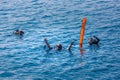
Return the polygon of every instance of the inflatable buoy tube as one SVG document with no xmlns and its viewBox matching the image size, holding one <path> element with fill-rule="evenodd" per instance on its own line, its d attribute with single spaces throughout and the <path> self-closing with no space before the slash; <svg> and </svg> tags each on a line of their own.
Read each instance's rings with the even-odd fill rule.
<svg viewBox="0 0 120 80">
<path fill-rule="evenodd" d="M 81 29 L 80 34 L 79 45 L 81 49 L 82 47 L 83 41 L 85 28 L 86 24 L 86 18 L 83 18 L 82 21 Z"/>
</svg>

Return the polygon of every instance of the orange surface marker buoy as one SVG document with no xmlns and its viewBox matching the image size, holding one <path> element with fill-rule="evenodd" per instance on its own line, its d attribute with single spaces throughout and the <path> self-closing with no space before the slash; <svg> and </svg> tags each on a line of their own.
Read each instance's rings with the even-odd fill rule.
<svg viewBox="0 0 120 80">
<path fill-rule="evenodd" d="M 86 24 L 86 18 L 83 18 L 82 21 L 81 29 L 80 34 L 80 36 L 79 45 L 82 50 L 83 39 L 84 37 L 84 33 Z"/>
</svg>

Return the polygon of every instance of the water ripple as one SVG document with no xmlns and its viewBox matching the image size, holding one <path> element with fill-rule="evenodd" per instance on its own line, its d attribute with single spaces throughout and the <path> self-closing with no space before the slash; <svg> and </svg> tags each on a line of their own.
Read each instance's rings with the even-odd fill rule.
<svg viewBox="0 0 120 80">
<path fill-rule="evenodd" d="M 103 0 L 105 1 L 97 0 L 92 1 L 88 0 L 2 0 L 0 3 L 0 60 L 0 79 L 3 80 L 24 80 L 22 79 L 29 80 L 69 80 L 107 80 L 105 79 L 112 80 L 119 80 L 120 71 L 119 67 L 120 63 L 119 59 L 120 45 L 119 46 L 120 38 L 120 27 L 119 29 L 120 21 L 120 11 L 119 6 L 120 8 L 119 0 Z M 80 54 L 79 47 L 78 42 L 79 44 L 79 37 L 81 22 L 82 17 L 87 17 L 87 23 L 85 33 L 83 46 L 85 51 L 82 57 Z M 55 50 L 44 50 L 44 38 L 47 38 L 53 48 L 57 43 L 61 43 L 63 46 L 63 50 L 59 52 Z M 99 47 L 93 46 L 88 46 L 87 40 L 91 35 L 95 35 L 99 37 L 101 41 Z M 21 29 L 25 32 L 24 36 L 17 36 L 12 33 L 17 29 Z M 71 51 L 65 50 L 72 40 L 75 42 L 73 46 Z"/>
</svg>

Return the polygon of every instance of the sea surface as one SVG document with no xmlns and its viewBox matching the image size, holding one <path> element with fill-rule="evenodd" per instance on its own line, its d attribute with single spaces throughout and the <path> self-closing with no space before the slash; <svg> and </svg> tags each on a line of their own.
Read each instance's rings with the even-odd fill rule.
<svg viewBox="0 0 120 80">
<path fill-rule="evenodd" d="M 120 0 L 0 0 L 0 80 L 120 80 Z M 87 19 L 83 44 L 84 53 L 80 53 L 79 42 L 79 38 L 81 25 L 81 21 L 85 16 Z M 63 47 L 62 51 L 56 51 L 55 49 L 49 50 L 44 48 L 45 43 L 44 42 L 44 38 L 47 38 L 51 46 L 55 47 L 56 44 L 61 43 Z M 94 35 L 101 39 L 100 40 L 99 46 L 94 45 L 90 47 L 88 43 L 88 38 Z M 13 32 L 17 29 L 23 30 L 25 32 L 23 36 L 14 35 Z M 74 41 L 74 45 L 72 47 L 70 52 L 65 48 L 69 45 L 71 41 Z"/>
</svg>

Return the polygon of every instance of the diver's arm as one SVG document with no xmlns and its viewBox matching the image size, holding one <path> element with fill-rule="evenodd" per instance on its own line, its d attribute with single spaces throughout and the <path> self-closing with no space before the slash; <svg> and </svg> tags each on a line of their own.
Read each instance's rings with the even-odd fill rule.
<svg viewBox="0 0 120 80">
<path fill-rule="evenodd" d="M 94 36 L 93 37 L 97 39 L 98 43 L 100 40 L 98 37 Z"/>
<path fill-rule="evenodd" d="M 53 49 L 52 48 L 48 42 L 46 38 L 44 40 L 46 45 L 49 49 Z"/>
<path fill-rule="evenodd" d="M 67 48 L 69 51 L 74 43 L 73 40 Z"/>
</svg>

